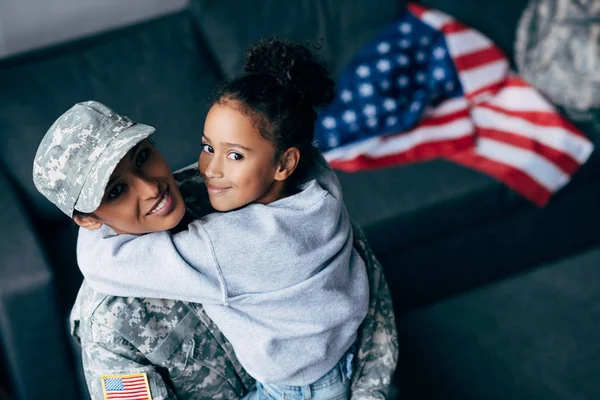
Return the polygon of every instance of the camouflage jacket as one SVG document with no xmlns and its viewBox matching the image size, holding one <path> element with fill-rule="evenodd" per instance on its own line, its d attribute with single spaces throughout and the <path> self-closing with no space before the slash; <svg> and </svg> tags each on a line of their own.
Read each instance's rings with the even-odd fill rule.
<svg viewBox="0 0 600 400">
<path fill-rule="evenodd" d="M 71 315 L 72 334 L 81 343 L 83 367 L 92 400 L 104 399 L 101 383 L 101 376 L 146 373 L 153 400 L 174 399 L 238 399 L 254 388 L 255 381 L 242 368 L 234 353 L 231 345 L 204 311 L 202 305 L 172 300 L 129 298 L 109 296 L 97 292 L 84 282 L 80 290 Z M 361 230 L 354 226 L 355 247 L 367 265 L 371 294 L 369 313 L 360 328 L 357 359 L 352 384 L 352 399 L 382 399 L 386 396 L 397 361 L 398 343 L 394 316 L 390 295 L 381 266 L 374 256 Z M 175 174 L 189 210 L 195 218 L 210 211 L 204 187 L 195 168 Z"/>
<path fill-rule="evenodd" d="M 600 133 L 600 75 L 598 71 L 600 67 L 600 2 L 596 0 L 531 0 L 522 14 L 518 26 L 515 47 L 515 61 L 522 76 L 542 92 L 574 121 L 581 124 L 581 128 L 589 132 Z"/>
</svg>

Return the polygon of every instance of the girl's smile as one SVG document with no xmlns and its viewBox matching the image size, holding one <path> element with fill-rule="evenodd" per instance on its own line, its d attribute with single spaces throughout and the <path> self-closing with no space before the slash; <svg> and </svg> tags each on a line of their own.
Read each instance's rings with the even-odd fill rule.
<svg viewBox="0 0 600 400">
<path fill-rule="evenodd" d="M 210 197 L 211 196 L 218 196 L 223 195 L 232 187 L 223 187 L 216 185 L 213 184 L 208 181 L 204 181 L 207 188 Z"/>
</svg>

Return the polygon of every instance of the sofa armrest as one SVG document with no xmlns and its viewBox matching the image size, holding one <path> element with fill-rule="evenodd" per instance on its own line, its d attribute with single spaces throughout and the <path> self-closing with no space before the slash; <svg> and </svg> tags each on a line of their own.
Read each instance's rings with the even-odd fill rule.
<svg viewBox="0 0 600 400">
<path fill-rule="evenodd" d="M 0 169 L 0 230 L 2 237 L 0 243 L 0 339 L 10 380 L 11 390 L 15 398 L 24 399 L 77 399 L 75 379 L 66 343 L 65 322 L 57 307 L 52 270 L 46 261 L 37 237 L 15 192 L 2 169 Z"/>
</svg>

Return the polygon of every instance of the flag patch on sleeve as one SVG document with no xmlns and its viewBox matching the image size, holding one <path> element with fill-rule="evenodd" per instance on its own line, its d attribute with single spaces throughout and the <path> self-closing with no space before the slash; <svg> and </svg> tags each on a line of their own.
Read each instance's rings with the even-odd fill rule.
<svg viewBox="0 0 600 400">
<path fill-rule="evenodd" d="M 102 376 L 101 379 L 104 396 L 104 400 L 152 400 L 146 373 L 138 373 L 140 374 L 120 375 L 114 375 Z"/>
</svg>

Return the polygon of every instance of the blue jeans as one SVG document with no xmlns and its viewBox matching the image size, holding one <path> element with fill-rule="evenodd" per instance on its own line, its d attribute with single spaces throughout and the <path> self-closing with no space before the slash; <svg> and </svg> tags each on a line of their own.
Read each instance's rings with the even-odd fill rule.
<svg viewBox="0 0 600 400">
<path fill-rule="evenodd" d="M 352 374 L 352 369 L 354 354 L 354 345 L 342 358 L 335 367 L 322 377 L 312 384 L 304 386 L 292 386 L 276 384 L 264 384 L 257 381 L 257 399 L 262 400 L 338 400 L 349 399 L 350 387 L 350 381 Z"/>
</svg>

